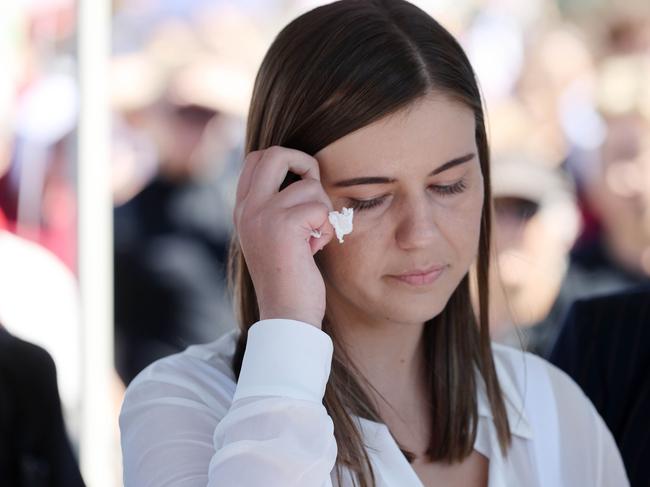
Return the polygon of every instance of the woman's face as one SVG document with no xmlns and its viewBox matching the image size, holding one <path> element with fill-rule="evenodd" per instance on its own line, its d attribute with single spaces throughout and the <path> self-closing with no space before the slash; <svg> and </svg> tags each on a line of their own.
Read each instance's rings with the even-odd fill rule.
<svg viewBox="0 0 650 487">
<path fill-rule="evenodd" d="M 315 155 L 320 165 L 322 183 L 336 210 L 341 211 L 342 207 L 354 208 L 353 232 L 345 236 L 342 244 L 335 238 L 315 256 L 326 283 L 328 313 L 335 321 L 373 326 L 389 323 L 420 324 L 440 313 L 477 255 L 484 191 L 475 138 L 474 114 L 468 107 L 440 96 L 429 95 L 406 109 L 353 132 L 325 147 Z M 439 268 L 434 281 L 423 284 L 410 284 L 393 276 L 431 268 Z"/>
</svg>

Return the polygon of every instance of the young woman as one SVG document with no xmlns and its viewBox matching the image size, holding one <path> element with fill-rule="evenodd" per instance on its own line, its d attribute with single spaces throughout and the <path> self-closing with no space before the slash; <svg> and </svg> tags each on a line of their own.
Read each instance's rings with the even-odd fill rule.
<svg viewBox="0 0 650 487">
<path fill-rule="evenodd" d="M 421 10 L 401 0 L 345 0 L 314 9 L 293 21 L 278 35 L 264 59 L 256 80 L 248 122 L 246 156 L 237 189 L 230 272 L 240 329 L 211 344 L 195 346 L 151 365 L 129 386 L 121 415 L 125 486 L 491 486 L 624 486 L 629 484 L 613 438 L 587 399 L 567 376 L 539 358 L 489 342 L 487 296 L 490 219 L 489 154 L 479 92 L 471 66 L 454 37 Z M 354 208 L 353 230 L 340 244 L 328 219 L 328 211 Z M 476 318 L 470 305 L 469 270 L 475 268 L 480 304 Z"/>
</svg>

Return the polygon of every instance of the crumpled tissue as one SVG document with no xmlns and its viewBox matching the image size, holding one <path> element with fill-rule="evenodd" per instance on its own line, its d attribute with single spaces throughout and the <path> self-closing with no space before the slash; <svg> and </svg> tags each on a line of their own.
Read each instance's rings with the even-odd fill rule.
<svg viewBox="0 0 650 487">
<path fill-rule="evenodd" d="M 334 211 L 329 212 L 328 218 L 335 230 L 338 239 L 340 243 L 343 243 L 343 236 L 351 233 L 353 229 L 353 209 L 349 208 L 343 207 L 342 212 Z M 322 234 L 317 230 L 313 230 L 310 234 L 316 238 L 320 238 Z"/>
</svg>

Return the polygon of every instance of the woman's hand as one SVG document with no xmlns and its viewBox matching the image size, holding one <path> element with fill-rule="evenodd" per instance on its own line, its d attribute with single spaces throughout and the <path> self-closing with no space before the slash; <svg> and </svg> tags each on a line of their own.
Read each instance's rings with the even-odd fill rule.
<svg viewBox="0 0 650 487">
<path fill-rule="evenodd" d="M 267 149 L 249 153 L 245 160 L 238 184 L 233 218 L 235 227 L 257 296 L 261 319 L 278 318 L 294 319 L 308 323 L 320 328 L 325 312 L 325 284 L 312 256 L 332 239 L 334 230 L 328 219 L 328 213 L 334 209 L 321 184 L 318 163 L 316 159 L 303 152 L 278 146 L 274 146 Z M 289 171 L 303 178 L 279 190 Z M 321 238 L 311 237 L 312 230 L 320 230 Z"/>
</svg>

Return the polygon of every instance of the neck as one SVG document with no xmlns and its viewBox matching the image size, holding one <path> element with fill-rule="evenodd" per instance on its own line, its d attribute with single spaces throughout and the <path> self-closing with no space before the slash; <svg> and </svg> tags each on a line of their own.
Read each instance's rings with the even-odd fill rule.
<svg viewBox="0 0 650 487">
<path fill-rule="evenodd" d="M 425 323 L 399 323 L 378 319 L 371 322 L 351 319 L 350 313 L 345 313 L 346 320 L 334 319 L 337 336 L 349 357 L 372 387 L 369 392 L 381 409 L 387 408 L 399 408 L 412 401 L 414 397 L 424 393 L 422 382 L 423 375 L 422 336 Z"/>
</svg>

